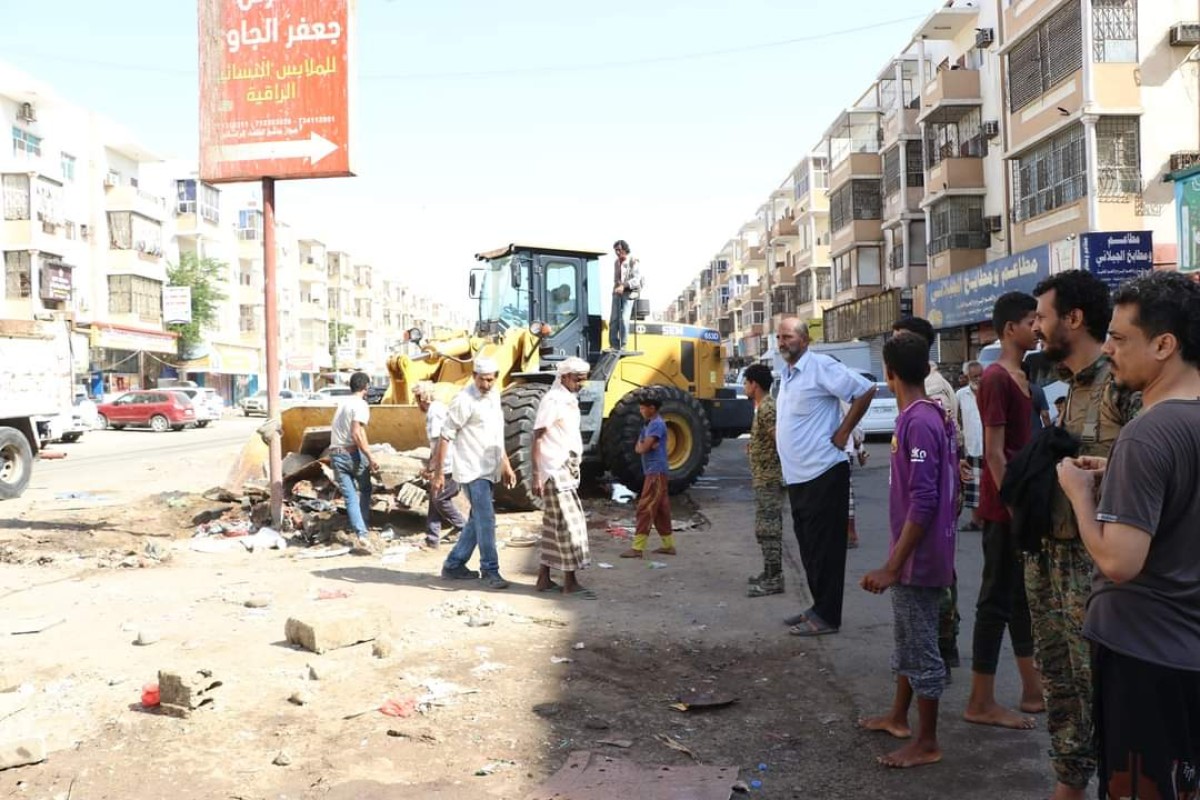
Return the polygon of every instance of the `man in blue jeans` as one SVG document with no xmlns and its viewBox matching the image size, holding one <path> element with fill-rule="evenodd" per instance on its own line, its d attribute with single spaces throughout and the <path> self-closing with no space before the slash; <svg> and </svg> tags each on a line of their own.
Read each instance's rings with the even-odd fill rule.
<svg viewBox="0 0 1200 800">
<path fill-rule="evenodd" d="M 344 541 L 354 547 L 356 553 L 367 554 L 380 551 L 382 542 L 369 535 L 367 522 L 370 514 L 371 496 L 371 473 L 379 469 L 370 453 L 366 430 L 370 412 L 365 396 L 370 383 L 369 376 L 363 372 L 356 372 L 351 377 L 349 385 L 352 393 L 338 408 L 332 423 L 330 457 L 339 488 L 343 496 L 353 538 L 347 537 Z"/>
<path fill-rule="evenodd" d="M 433 464 L 444 464 L 447 449 L 452 448 L 453 479 L 465 490 L 470 504 L 470 515 L 455 546 L 443 564 L 442 577 L 449 579 L 482 579 L 489 589 L 505 589 L 510 585 L 500 576 L 495 537 L 495 517 L 493 501 L 493 485 L 501 479 L 508 488 L 516 485 L 516 479 L 505 450 L 504 420 L 499 393 L 495 388 L 498 372 L 497 362 L 485 357 L 477 357 L 474 364 L 473 379 L 452 401 L 435 450 L 431 458 Z M 445 475 L 438 469 L 431 477 L 431 497 L 441 496 L 445 483 Z M 478 545 L 480 553 L 480 571 L 471 570 L 465 566 Z"/>
<path fill-rule="evenodd" d="M 609 323 L 609 347 L 614 350 L 624 350 L 627 336 L 627 308 L 632 298 L 642 290 L 642 275 L 638 260 L 632 257 L 628 243 L 622 239 L 616 241 L 613 246 L 616 257 L 614 264 L 614 284 L 612 306 Z"/>
</svg>

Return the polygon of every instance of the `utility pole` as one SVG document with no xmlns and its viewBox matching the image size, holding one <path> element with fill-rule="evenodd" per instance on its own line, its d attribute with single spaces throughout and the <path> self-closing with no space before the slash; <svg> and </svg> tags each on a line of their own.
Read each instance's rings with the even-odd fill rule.
<svg viewBox="0 0 1200 800">
<path fill-rule="evenodd" d="M 268 419 L 278 420 L 280 413 L 279 331 L 275 229 L 275 178 L 262 178 L 262 188 L 264 212 L 263 226 L 265 343 L 268 405 Z M 270 508 L 272 523 L 278 530 L 281 523 L 283 501 L 281 431 L 276 430 L 271 433 L 268 441 L 269 453 Z"/>
<path fill-rule="evenodd" d="M 764 331 L 769 343 L 774 329 L 772 305 L 772 275 L 775 265 L 775 250 L 773 233 L 775 200 L 773 190 L 766 207 L 765 219 L 766 223 L 767 253 L 767 263 L 766 278 L 764 284 Z"/>
</svg>

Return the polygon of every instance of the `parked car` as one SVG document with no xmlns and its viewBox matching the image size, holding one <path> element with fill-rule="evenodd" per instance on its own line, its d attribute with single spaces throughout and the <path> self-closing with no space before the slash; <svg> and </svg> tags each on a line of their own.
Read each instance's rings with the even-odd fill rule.
<svg viewBox="0 0 1200 800">
<path fill-rule="evenodd" d="M 222 418 L 224 411 L 224 402 L 214 389 L 198 387 L 180 387 L 171 389 L 186 394 L 192 402 L 196 410 L 196 427 L 204 428 Z"/>
<path fill-rule="evenodd" d="M 882 382 L 875 382 L 876 392 L 859 426 L 866 436 L 885 435 L 889 436 L 894 433 L 898 409 L 896 398 L 886 383 Z"/>
<path fill-rule="evenodd" d="M 142 390 L 124 393 L 111 402 L 103 403 L 97 406 L 99 426 L 119 430 L 128 427 L 149 427 L 157 432 L 164 432 L 168 430 L 181 430 L 195 425 L 197 421 L 196 410 L 188 396 L 179 390 Z"/>
<path fill-rule="evenodd" d="M 83 434 L 97 427 L 97 405 L 84 393 L 76 393 L 73 400 L 70 418 L 59 435 L 58 440 L 65 443 L 73 443 L 82 438 Z"/>
<path fill-rule="evenodd" d="M 238 403 L 245 416 L 259 415 L 267 416 L 268 410 L 268 400 L 266 390 L 261 390 L 255 394 L 244 398 Z M 285 408 L 295 405 L 303 399 L 299 394 L 284 388 L 280 393 L 281 404 Z"/>
</svg>

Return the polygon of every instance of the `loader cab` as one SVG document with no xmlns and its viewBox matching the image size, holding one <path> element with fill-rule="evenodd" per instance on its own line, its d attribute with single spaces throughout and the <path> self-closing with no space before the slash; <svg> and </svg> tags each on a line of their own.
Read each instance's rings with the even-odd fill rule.
<svg viewBox="0 0 1200 800">
<path fill-rule="evenodd" d="M 471 271 L 470 293 L 479 303 L 477 332 L 483 335 L 500 335 L 516 327 L 528 328 L 541 338 L 541 362 L 549 364 L 575 355 L 595 363 L 602 349 L 601 332 L 603 319 L 600 259 L 604 254 L 593 251 L 511 245 L 501 250 L 476 255 L 482 266 Z"/>
</svg>

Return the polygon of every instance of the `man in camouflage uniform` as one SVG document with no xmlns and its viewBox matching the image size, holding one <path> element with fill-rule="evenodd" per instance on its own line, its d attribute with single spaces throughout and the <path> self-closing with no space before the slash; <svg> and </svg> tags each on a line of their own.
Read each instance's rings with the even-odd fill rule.
<svg viewBox="0 0 1200 800">
<path fill-rule="evenodd" d="M 762 574 L 751 578 L 747 594 L 751 597 L 761 597 L 784 592 L 784 578 L 782 570 L 782 516 L 783 476 L 775 439 L 776 415 L 775 403 L 769 392 L 774 379 L 768 366 L 756 364 L 747 368 L 744 373 L 744 387 L 748 398 L 755 404 L 756 410 L 749 441 L 747 445 L 756 510 L 755 525 L 756 538 L 762 550 L 764 566 Z"/>
<path fill-rule="evenodd" d="M 1052 800 L 1081 800 L 1097 765 L 1093 739 L 1090 649 L 1083 635 L 1084 615 L 1095 567 L 1081 540 L 1071 504 L 1056 482 L 1051 501 L 1051 532 L 1037 553 L 1025 553 L 1025 584 L 1032 620 L 1037 657 L 1042 673 L 1051 742 L 1050 754 L 1057 781 Z M 1039 298 L 1034 332 L 1043 343 L 1046 357 L 1059 363 L 1069 387 L 1062 426 L 1081 441 L 1081 455 L 1107 457 L 1123 425 L 1131 420 L 1141 404 L 1138 397 L 1115 386 L 1107 357 L 1101 353 L 1111 315 L 1111 303 L 1107 286 L 1089 272 L 1075 270 L 1057 274 L 1039 284 L 1033 293 Z"/>
</svg>

